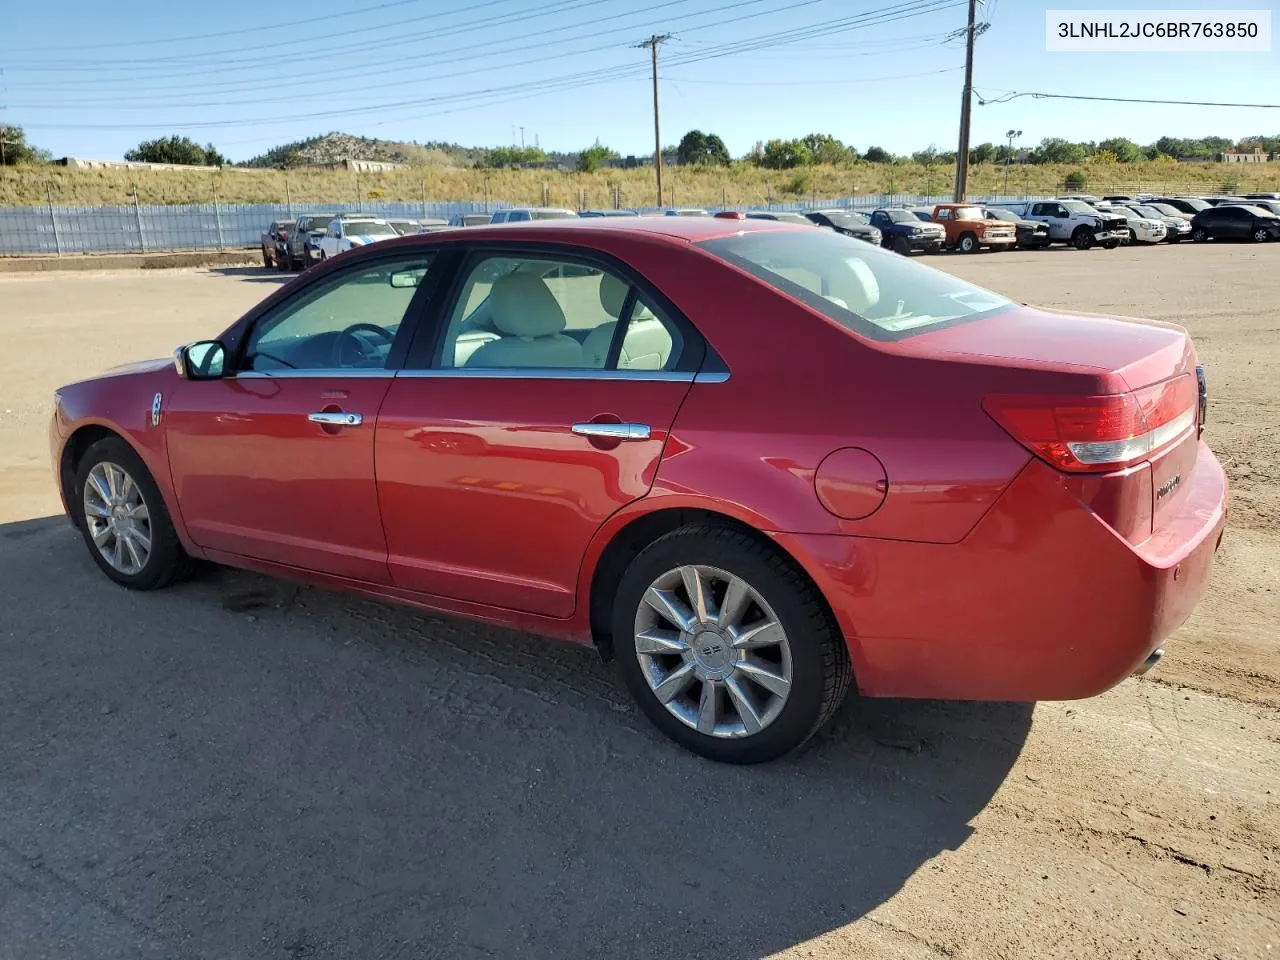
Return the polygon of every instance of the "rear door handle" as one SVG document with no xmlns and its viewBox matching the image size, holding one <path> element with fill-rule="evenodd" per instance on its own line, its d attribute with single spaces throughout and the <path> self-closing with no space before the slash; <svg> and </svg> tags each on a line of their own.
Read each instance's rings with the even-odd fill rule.
<svg viewBox="0 0 1280 960">
<path fill-rule="evenodd" d="M 363 419 L 362 414 L 342 411 L 322 411 L 308 414 L 307 418 L 310 422 L 330 426 L 356 427 L 362 425 Z"/>
<path fill-rule="evenodd" d="M 649 425 L 638 423 L 608 423 L 586 422 L 573 424 L 571 428 L 572 432 L 582 436 L 623 441 L 641 441 L 650 439 L 651 429 Z"/>
</svg>

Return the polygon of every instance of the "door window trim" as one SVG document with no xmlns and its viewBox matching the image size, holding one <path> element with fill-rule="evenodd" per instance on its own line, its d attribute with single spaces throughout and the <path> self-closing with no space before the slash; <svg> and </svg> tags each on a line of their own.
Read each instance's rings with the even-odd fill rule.
<svg viewBox="0 0 1280 960">
<path fill-rule="evenodd" d="M 452 251 L 440 243 L 379 251 L 371 256 L 361 256 L 337 269 L 314 274 L 293 290 L 291 285 L 280 289 L 281 296 L 268 298 L 242 317 L 219 337 L 227 350 L 230 372 L 223 379 L 234 379 L 247 375 L 293 378 L 351 376 L 390 376 L 403 365 L 410 344 L 437 289 L 453 269 Z M 319 285 L 335 285 L 350 274 L 378 267 L 384 263 L 430 256 L 432 264 L 407 306 L 383 368 L 336 368 L 301 370 L 253 371 L 239 369 L 245 349 L 257 325 L 315 293 Z"/>
<path fill-rule="evenodd" d="M 402 364 L 402 375 L 475 378 L 566 379 L 617 379 L 634 380 L 653 379 L 652 374 L 683 374 L 692 379 L 715 350 L 687 317 L 649 281 L 633 268 L 609 254 L 562 243 L 501 240 L 457 243 L 447 283 L 438 277 L 426 315 L 416 327 Z M 657 308 L 663 320 L 674 325 L 684 341 L 677 371 L 544 368 L 474 368 L 463 375 L 464 368 L 436 368 L 435 363 L 449 329 L 450 319 L 469 274 L 481 260 L 498 257 L 517 259 L 522 257 L 580 265 L 610 273 L 631 286 L 627 301 L 635 301 L 637 292 Z M 609 352 L 620 347 L 626 328 Z"/>
</svg>

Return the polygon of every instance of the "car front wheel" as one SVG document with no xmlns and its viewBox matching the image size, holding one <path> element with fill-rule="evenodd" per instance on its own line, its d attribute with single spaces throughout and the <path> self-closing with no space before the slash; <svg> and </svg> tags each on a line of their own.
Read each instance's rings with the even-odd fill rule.
<svg viewBox="0 0 1280 960">
<path fill-rule="evenodd" d="M 1076 249 L 1083 250 L 1088 250 L 1094 245 L 1094 237 L 1091 231 L 1086 227 L 1083 226 L 1076 229 L 1072 236 L 1072 242 Z"/>
<path fill-rule="evenodd" d="M 109 578 L 132 589 L 157 589 L 190 575 L 194 564 L 184 552 L 159 491 L 141 458 L 120 438 L 107 438 L 91 445 L 79 462 L 75 482 L 77 521 L 93 559 Z"/>
<path fill-rule="evenodd" d="M 1191 236 L 1194 242 L 1204 242 L 1208 240 L 1209 236 L 1207 230 L 1202 227 L 1197 227 L 1193 229 Z"/>
<path fill-rule="evenodd" d="M 979 252 L 980 245 L 976 236 L 972 234 L 966 233 L 960 237 L 957 244 L 957 248 L 961 253 L 970 254 Z"/>
<path fill-rule="evenodd" d="M 718 761 L 745 763 L 769 761 L 803 744 L 830 719 L 848 691 L 852 673 L 845 643 L 816 587 L 784 555 L 748 534 L 722 527 L 697 525 L 677 529 L 644 548 L 629 565 L 617 590 L 613 618 L 613 645 L 625 682 L 641 710 L 663 733 L 689 750 Z"/>
</svg>

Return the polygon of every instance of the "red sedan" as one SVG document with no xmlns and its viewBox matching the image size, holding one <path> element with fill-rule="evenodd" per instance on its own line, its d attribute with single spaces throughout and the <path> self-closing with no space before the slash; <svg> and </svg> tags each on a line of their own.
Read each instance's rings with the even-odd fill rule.
<svg viewBox="0 0 1280 960">
<path fill-rule="evenodd" d="M 414 235 L 345 254 L 280 289 L 213 340 L 58 390 L 50 441 L 65 508 L 103 572 L 127 588 L 158 589 L 190 573 L 197 558 L 296 578 L 597 646 L 616 661 L 641 710 L 676 742 L 717 760 L 769 760 L 804 742 L 835 712 L 851 682 L 868 696 L 1033 700 L 1089 697 L 1150 666 L 1204 591 L 1225 519 L 1226 478 L 1203 441 L 1204 380 L 1188 335 L 1178 326 L 1039 311 L 838 233 L 771 222 L 663 217 L 535 223 Z"/>
</svg>

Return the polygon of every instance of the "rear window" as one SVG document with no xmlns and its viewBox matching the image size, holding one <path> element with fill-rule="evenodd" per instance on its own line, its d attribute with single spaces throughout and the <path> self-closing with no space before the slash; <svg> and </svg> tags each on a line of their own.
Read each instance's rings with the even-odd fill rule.
<svg viewBox="0 0 1280 960">
<path fill-rule="evenodd" d="M 699 243 L 708 252 L 744 270 L 857 333 L 878 340 L 896 340 L 930 328 L 971 319 L 1013 306 L 1006 298 L 899 255 L 832 231 L 760 231 L 719 238 Z"/>
<path fill-rule="evenodd" d="M 535 220 L 560 219 L 574 218 L 577 216 L 573 212 L 566 210 L 535 210 L 530 212 L 529 218 Z"/>
</svg>

